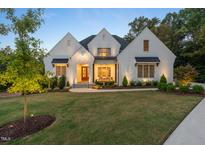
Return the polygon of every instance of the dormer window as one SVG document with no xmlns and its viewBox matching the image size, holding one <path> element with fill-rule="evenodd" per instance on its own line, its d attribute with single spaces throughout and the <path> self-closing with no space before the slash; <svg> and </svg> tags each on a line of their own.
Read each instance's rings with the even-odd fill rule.
<svg viewBox="0 0 205 154">
<path fill-rule="evenodd" d="M 111 49 L 109 48 L 98 48 L 98 56 L 101 56 L 106 57 L 111 56 Z"/>
<path fill-rule="evenodd" d="M 149 50 L 149 40 L 144 40 L 143 44 L 144 46 L 144 52 L 148 52 Z"/>
</svg>

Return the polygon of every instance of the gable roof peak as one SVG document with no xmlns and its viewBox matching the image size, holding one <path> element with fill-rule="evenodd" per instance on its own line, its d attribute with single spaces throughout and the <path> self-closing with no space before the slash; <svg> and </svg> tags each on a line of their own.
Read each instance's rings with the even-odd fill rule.
<svg viewBox="0 0 205 154">
<path fill-rule="evenodd" d="M 96 34 L 98 35 L 103 32 L 109 33 L 111 36 L 111 33 L 105 28 L 104 28 L 100 30 L 99 33 Z"/>
</svg>

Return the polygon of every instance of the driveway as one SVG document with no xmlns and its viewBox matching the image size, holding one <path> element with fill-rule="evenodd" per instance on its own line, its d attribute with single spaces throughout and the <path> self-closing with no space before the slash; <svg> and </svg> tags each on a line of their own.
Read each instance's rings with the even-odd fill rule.
<svg viewBox="0 0 205 154">
<path fill-rule="evenodd" d="M 182 122 L 176 129 L 169 137 L 165 142 L 164 144 L 167 145 L 205 145 L 205 97 L 190 113 Z"/>
</svg>

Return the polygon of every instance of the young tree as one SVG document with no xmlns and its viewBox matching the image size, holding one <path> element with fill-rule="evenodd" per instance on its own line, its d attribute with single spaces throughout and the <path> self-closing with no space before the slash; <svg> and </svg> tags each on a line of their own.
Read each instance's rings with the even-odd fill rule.
<svg viewBox="0 0 205 154">
<path fill-rule="evenodd" d="M 175 78 L 181 83 L 179 84 L 186 85 L 187 85 L 195 79 L 198 74 L 196 70 L 191 65 L 188 65 L 184 66 L 180 66 L 176 68 L 175 67 L 174 74 Z"/>
<path fill-rule="evenodd" d="M 54 75 L 54 73 L 50 71 L 48 71 L 45 73 L 45 77 L 48 84 L 48 87 L 50 90 L 51 86 L 51 77 L 55 76 Z"/>
<path fill-rule="evenodd" d="M 12 29 L 16 36 L 15 41 L 16 50 L 13 53 L 13 60 L 9 62 L 6 71 L 0 75 L 0 81 L 4 83 L 4 84 L 8 83 L 12 83 L 11 87 L 7 91 L 11 93 L 15 93 L 19 92 L 24 95 L 24 122 L 26 122 L 26 118 L 28 113 L 28 105 L 27 94 L 32 93 L 38 92 L 42 92 L 43 90 L 40 84 L 39 84 L 42 79 L 43 81 L 41 58 L 43 53 L 40 47 L 40 41 L 31 36 L 36 32 L 40 27 L 43 22 L 42 16 L 44 11 L 41 9 L 28 9 L 25 14 L 20 17 L 14 16 L 14 15 L 9 18 L 12 23 Z"/>
</svg>

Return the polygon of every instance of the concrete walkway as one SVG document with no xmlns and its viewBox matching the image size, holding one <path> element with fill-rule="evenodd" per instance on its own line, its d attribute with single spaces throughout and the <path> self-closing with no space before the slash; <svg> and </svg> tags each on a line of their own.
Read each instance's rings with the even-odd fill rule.
<svg viewBox="0 0 205 154">
<path fill-rule="evenodd" d="M 167 145 L 205 145 L 205 97 L 190 113 L 182 122 L 176 129 L 169 137 L 164 144 Z"/>
<path fill-rule="evenodd" d="M 191 83 L 192 87 L 194 85 L 200 85 L 204 87 L 205 89 L 205 83 L 199 83 L 193 82 Z"/>
<path fill-rule="evenodd" d="M 154 90 L 152 91 L 157 90 L 159 89 L 155 88 L 149 88 L 135 89 L 99 89 L 85 88 L 72 88 L 68 91 L 78 93 L 89 93 L 104 92 L 116 92 L 131 91 L 147 91 Z"/>
</svg>

